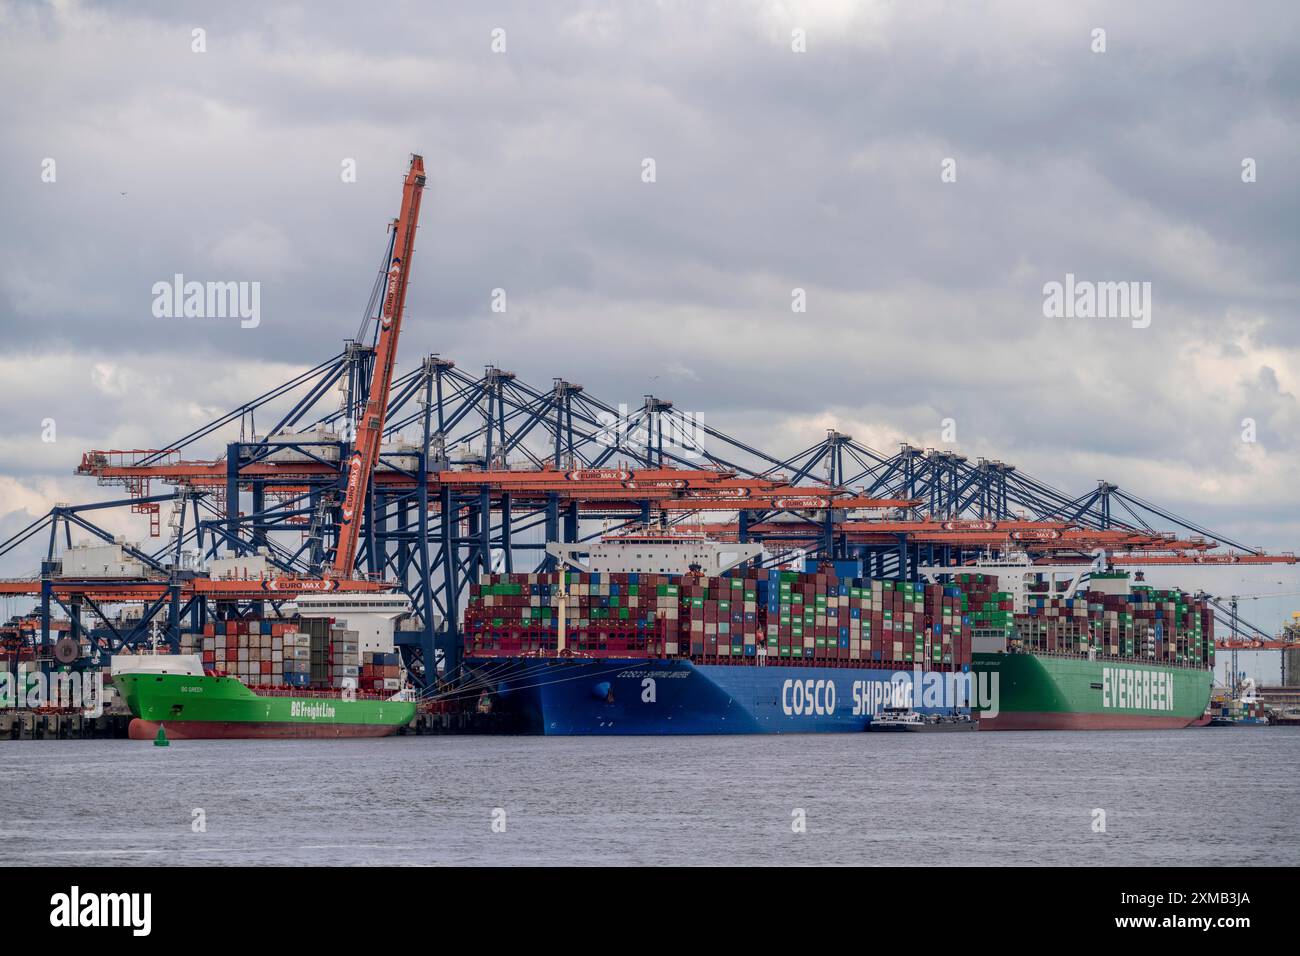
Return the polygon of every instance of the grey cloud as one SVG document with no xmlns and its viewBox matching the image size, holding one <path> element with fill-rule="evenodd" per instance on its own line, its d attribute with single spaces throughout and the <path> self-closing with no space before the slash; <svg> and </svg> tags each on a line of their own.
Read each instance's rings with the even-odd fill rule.
<svg viewBox="0 0 1300 956">
<path fill-rule="evenodd" d="M 1242 476 L 1229 454 L 1241 417 L 1253 414 L 1270 434 L 1269 451 L 1295 467 L 1300 195 L 1287 166 L 1300 151 L 1297 8 L 1284 2 L 1253 5 L 1247 17 L 1212 3 L 1098 4 L 1046 12 L 1037 4 L 861 6 L 838 20 L 821 9 L 792 15 L 770 4 L 519 4 L 479 9 L 460 4 L 312 5 L 117 3 L 5 8 L 0 48 L 1 122 L 0 332 L 33 356 L 72 350 L 147 370 L 207 368 L 175 386 L 205 409 L 226 402 L 213 383 L 268 360 L 306 366 L 332 353 L 356 328 L 380 259 L 407 152 L 422 149 L 432 177 L 418 247 L 402 365 L 436 349 L 472 369 L 493 361 L 540 385 L 561 374 L 619 402 L 656 390 L 762 441 L 769 422 L 832 411 L 849 419 L 888 423 L 921 441 L 936 411 L 957 409 L 963 441 L 1079 491 L 1101 475 L 1057 473 L 1072 448 L 1109 458 L 1122 484 L 1155 461 Z M 1042 284 L 1069 271 L 1085 278 L 1151 280 L 1158 310 L 1151 329 L 1139 334 L 1121 324 L 1053 324 L 1041 317 Z M 193 278 L 261 281 L 263 325 L 242 331 L 234 321 L 154 319 L 149 288 L 177 271 Z M 127 404 L 105 403 L 87 382 L 70 381 L 57 398 L 59 415 L 78 417 L 77 435 L 149 432 Z M 1187 388 L 1193 346 L 1224 356 L 1225 382 Z M 1247 483 L 1232 492 L 1234 505 L 1286 503 Z M 1088 30 L 1107 27 L 1109 52 L 1089 53 Z M 809 53 L 790 53 L 789 29 L 808 28 Z M 59 183 L 39 182 L 41 157 L 58 158 Z M 489 30 L 507 28 L 509 53 L 490 54 Z M 189 30 L 207 29 L 209 53 L 189 53 Z M 958 159 L 958 183 L 938 182 L 942 157 Z M 1240 159 L 1257 158 L 1259 182 L 1240 183 Z M 792 287 L 808 290 L 809 312 L 789 312 Z M 640 160 L 657 159 L 658 183 L 640 183 Z M 495 287 L 510 296 L 505 317 L 488 311 Z M 358 183 L 339 182 L 344 157 L 358 160 Z M 27 398 L 6 393 L 1 411 L 11 421 Z M 4 472 L 40 475 L 45 464 L 17 462 Z M 1147 497 L 1197 492 L 1143 487 Z"/>
</svg>

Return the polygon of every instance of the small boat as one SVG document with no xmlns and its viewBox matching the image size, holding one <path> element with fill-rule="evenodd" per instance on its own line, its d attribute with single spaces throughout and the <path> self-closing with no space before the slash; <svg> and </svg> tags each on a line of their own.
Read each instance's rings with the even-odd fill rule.
<svg viewBox="0 0 1300 956">
<path fill-rule="evenodd" d="M 1274 712 L 1269 718 L 1270 724 L 1276 726 L 1293 726 L 1300 725 L 1300 707 L 1290 707 Z"/>
<path fill-rule="evenodd" d="M 1257 695 L 1254 679 L 1248 677 L 1242 680 L 1235 693 L 1218 700 L 1213 700 L 1208 710 L 1212 715 L 1207 725 L 1213 727 L 1247 727 L 1266 726 L 1270 724 L 1268 709 L 1262 698 Z"/>
<path fill-rule="evenodd" d="M 876 732 L 949 732 L 978 730 L 979 723 L 968 714 L 955 714 L 947 715 L 935 714 L 927 715 L 921 714 L 907 707 L 885 707 L 879 715 L 873 717 L 865 729 Z"/>
</svg>

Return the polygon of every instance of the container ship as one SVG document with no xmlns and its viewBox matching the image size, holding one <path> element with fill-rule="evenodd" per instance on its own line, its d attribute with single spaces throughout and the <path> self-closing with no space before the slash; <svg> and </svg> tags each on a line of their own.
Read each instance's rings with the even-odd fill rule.
<svg viewBox="0 0 1300 956">
<path fill-rule="evenodd" d="M 922 714 L 970 713 L 962 685 L 969 681 L 970 639 L 963 625 L 962 597 L 957 588 L 851 577 L 829 564 L 811 572 L 734 568 L 761 554 L 761 548 L 714 543 L 701 536 L 665 533 L 628 536 L 584 546 L 591 564 L 577 566 L 571 547 L 548 545 L 569 567 L 552 573 L 485 575 L 472 587 L 465 619 L 465 677 L 460 690 L 479 694 L 479 710 L 505 711 L 527 732 L 561 735 L 608 734 L 733 734 L 861 731 L 886 707 L 909 707 Z"/>
<path fill-rule="evenodd" d="M 199 663 L 193 655 L 140 655 L 147 667 L 113 676 L 134 717 L 127 731 L 131 739 L 154 739 L 161 728 L 171 739 L 346 737 L 375 737 L 391 735 L 414 719 L 416 708 L 415 696 L 408 691 L 385 698 L 367 694 L 346 695 L 341 691 L 292 691 L 276 688 L 252 689 L 235 677 L 180 672 L 188 669 L 183 662 Z"/>
<path fill-rule="evenodd" d="M 1211 701 L 1209 725 L 1217 727 L 1232 726 L 1268 726 L 1278 718 L 1277 713 L 1271 717 L 1263 699 L 1258 693 L 1254 679 L 1246 676 L 1239 681 L 1236 687 L 1229 693 L 1225 693 L 1222 697 Z"/>
<path fill-rule="evenodd" d="M 1081 590 L 1079 569 L 1068 587 L 1036 568 L 1017 567 L 1013 591 L 1000 591 L 995 573 L 927 568 L 934 580 L 911 582 L 861 578 L 855 562 L 826 562 L 806 571 L 743 569 L 760 551 L 684 535 L 640 534 L 585 546 L 589 565 L 576 564 L 576 548 L 548 546 L 569 567 L 552 573 L 484 575 L 471 589 L 464 627 L 466 678 L 460 692 L 477 694 L 479 710 L 505 711 L 529 732 L 558 735 L 861 732 L 885 709 L 907 708 L 924 715 L 975 713 L 983 730 L 1183 727 L 1200 717 L 1208 699 L 1213 647 L 1205 604 L 1181 594 L 1129 587 L 1126 574 L 1095 574 L 1095 590 Z"/>
<path fill-rule="evenodd" d="M 344 627 L 322 614 L 296 621 L 236 620 L 208 623 L 201 634 L 185 634 L 179 654 L 115 655 L 110 676 L 134 717 L 127 731 L 131 739 L 154 739 L 161 728 L 172 739 L 381 737 L 394 734 L 414 720 L 417 708 L 415 693 L 406 687 L 398 654 L 392 652 L 391 620 L 398 612 L 384 605 L 397 601 L 409 609 L 406 599 L 380 595 L 352 596 L 346 600 L 360 607 L 349 611 L 361 622 L 378 617 L 390 625 L 362 632 Z"/>
<path fill-rule="evenodd" d="M 1213 608 L 1202 598 L 1177 589 L 1163 590 L 1131 582 L 1128 572 L 1105 570 L 1102 564 L 1091 570 L 1047 568 L 1024 561 L 987 565 L 980 571 L 957 574 L 958 584 L 985 608 L 974 634 L 973 669 L 998 687 L 997 709 L 979 714 L 983 730 L 1155 729 L 1182 728 L 1202 722 L 1210 696 L 1214 664 Z"/>
</svg>

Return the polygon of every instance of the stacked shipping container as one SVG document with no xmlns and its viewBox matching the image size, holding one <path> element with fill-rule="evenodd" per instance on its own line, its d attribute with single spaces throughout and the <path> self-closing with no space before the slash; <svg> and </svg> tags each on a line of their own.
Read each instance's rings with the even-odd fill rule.
<svg viewBox="0 0 1300 956">
<path fill-rule="evenodd" d="M 355 687 L 360 677 L 360 657 L 357 632 L 333 625 L 326 619 L 310 619 L 299 622 L 256 620 L 209 621 L 201 634 L 187 633 L 181 636 L 181 653 L 198 653 L 206 669 L 218 674 L 233 676 L 250 686 L 330 687 L 341 688 L 345 679 L 351 679 Z"/>
<path fill-rule="evenodd" d="M 236 677 L 250 686 L 275 686 L 283 683 L 283 637 L 292 627 L 289 623 L 263 620 L 212 621 L 205 625 L 202 634 L 186 633 L 181 636 L 180 651 L 187 654 L 198 653 L 206 669 Z"/>
<path fill-rule="evenodd" d="M 710 662 L 754 663 L 776 657 L 783 663 L 841 664 L 845 666 L 922 665 L 931 669 L 949 669 L 970 661 L 970 639 L 965 596 L 958 587 L 865 579 L 840 579 L 828 569 L 814 574 L 753 569 L 724 576 L 565 572 L 566 647 L 574 653 L 601 656 L 687 657 Z M 558 573 L 484 575 L 472 588 L 465 617 L 466 649 L 471 656 L 554 654 L 558 645 L 557 623 L 561 613 L 560 578 Z"/>
<path fill-rule="evenodd" d="M 578 652 L 596 654 L 669 656 L 677 654 L 676 633 L 669 623 L 677 619 L 679 586 L 666 575 L 645 573 L 586 574 L 566 572 L 567 599 L 564 609 L 568 647 Z M 488 644 L 488 635 L 497 635 L 494 643 L 515 653 L 538 653 L 556 649 L 559 616 L 561 612 L 559 573 L 484 575 L 479 583 L 471 584 L 465 630 Z"/>
<path fill-rule="evenodd" d="M 283 637 L 283 669 L 284 683 L 289 686 L 298 687 L 307 687 L 312 683 L 311 668 L 311 636 L 303 631 L 294 630 L 286 633 Z"/>
<path fill-rule="evenodd" d="M 328 671 L 330 683 L 336 688 L 348 686 L 356 688 L 360 675 L 359 632 L 347 630 L 339 626 L 330 626 L 329 631 L 329 642 Z"/>
<path fill-rule="evenodd" d="M 395 692 L 401 688 L 401 671 L 399 655 L 395 653 L 363 652 L 359 686 L 361 690 L 380 692 Z"/>
<path fill-rule="evenodd" d="M 1214 663 L 1213 608 L 1204 600 L 1177 590 L 1159 591 L 1146 585 L 1134 585 L 1129 593 L 1114 593 L 1100 589 L 1077 592 L 1072 598 L 1050 593 L 1047 583 L 1030 588 L 1025 614 L 1014 615 L 1011 594 L 997 591 L 997 580 L 989 575 L 958 575 L 958 584 L 968 595 L 975 635 L 1003 636 L 1011 647 L 1020 650 L 1081 655 L 1093 651 L 1100 656 L 1132 658 L 1209 667 Z M 1097 576 L 1100 582 L 1113 576 Z"/>
<path fill-rule="evenodd" d="M 1206 602 L 1176 590 L 1159 591 L 1138 584 L 1128 594 L 1093 590 L 1068 598 L 1032 587 L 1024 614 L 1016 614 L 1013 594 L 999 590 L 996 575 L 962 571 L 947 585 L 838 577 L 826 566 L 817 573 L 748 570 L 723 576 L 565 572 L 566 647 L 573 653 L 594 656 L 688 657 L 712 663 L 754 663 L 776 657 L 783 663 L 842 663 L 846 666 L 924 666 L 930 669 L 957 669 L 971 661 L 973 637 L 993 637 L 1013 649 L 1066 653 L 1088 653 L 1209 666 L 1213 664 L 1213 612 Z M 547 655 L 556 652 L 561 587 L 559 573 L 485 575 L 471 587 L 466 616 L 466 649 L 471 656 Z"/>
</svg>

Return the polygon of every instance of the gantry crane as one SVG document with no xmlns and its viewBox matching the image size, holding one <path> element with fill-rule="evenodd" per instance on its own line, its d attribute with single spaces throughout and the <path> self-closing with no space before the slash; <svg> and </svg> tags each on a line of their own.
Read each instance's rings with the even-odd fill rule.
<svg viewBox="0 0 1300 956">
<path fill-rule="evenodd" d="M 42 639 L 52 630 L 51 612 L 60 606 L 72 620 L 106 602 L 143 602 L 139 624 L 113 638 L 113 649 L 134 642 L 153 616 L 165 612 L 170 641 L 218 607 L 236 615 L 316 590 L 379 590 L 398 586 L 410 596 L 421 631 L 402 630 L 399 646 L 428 664 L 439 653 L 450 674 L 457 650 L 460 600 L 468 581 L 496 562 L 551 568 L 546 542 L 574 544 L 596 537 L 591 526 L 689 525 L 720 537 L 859 561 L 871 576 L 909 578 L 922 565 L 958 566 L 993 552 L 1016 551 L 1053 564 L 1085 560 L 1098 547 L 1122 564 L 1296 564 L 1293 553 L 1272 554 L 1234 542 L 1105 482 L 1081 496 L 1066 494 L 1004 462 L 903 445 L 895 456 L 879 452 L 836 430 L 795 456 L 779 457 L 690 418 L 663 398 L 650 395 L 630 413 L 559 377 L 550 388 L 532 386 L 507 370 L 490 366 L 478 377 L 435 353 L 399 377 L 394 372 L 425 176 L 422 158 L 411 156 L 399 210 L 362 331 L 343 351 L 172 442 L 152 450 L 86 452 L 76 472 L 127 489 L 124 500 L 59 506 L 0 544 L 0 557 L 46 531 L 50 543 L 38 577 L 0 582 L 0 594 L 39 597 Z M 114 537 L 88 519 L 93 510 L 122 506 L 150 516 L 155 537 L 157 512 L 171 502 L 176 518 L 174 540 L 158 551 L 127 549 L 148 570 L 141 581 L 68 581 L 58 570 L 56 544 L 77 529 L 109 543 Z M 180 566 L 181 548 L 188 543 L 201 559 L 262 553 L 274 571 L 257 580 L 219 580 Z M 194 456 L 203 441 L 216 439 L 238 420 L 242 429 L 219 456 Z M 271 411 L 275 423 L 262 438 L 242 431 L 255 412 Z M 418 433 L 406 451 L 386 449 L 405 429 Z M 180 495 L 150 494 L 150 482 L 174 485 Z M 325 398 L 335 386 L 347 393 L 340 408 Z M 1175 526 L 1176 532 L 1157 531 L 1154 522 Z M 364 340 L 374 321 L 374 347 Z M 671 437 L 688 433 L 688 447 Z"/>
<path fill-rule="evenodd" d="M 1243 601 L 1272 599 L 1298 596 L 1300 592 L 1292 591 L 1242 595 L 1231 595 L 1227 602 L 1231 632 L 1229 637 L 1216 639 L 1216 648 L 1230 650 L 1230 690 L 1241 680 L 1242 673 L 1239 668 L 1239 651 L 1279 650 L 1282 655 L 1282 684 L 1287 683 L 1286 662 L 1286 650 L 1300 647 L 1300 626 L 1294 623 L 1285 627 L 1277 636 L 1271 636 L 1241 619 L 1238 613 L 1238 604 Z M 1212 603 L 1221 606 L 1220 602 L 1212 598 Z M 1300 622 L 1300 614 L 1292 616 Z M 1249 636 L 1242 636 L 1243 629 Z"/>
</svg>

